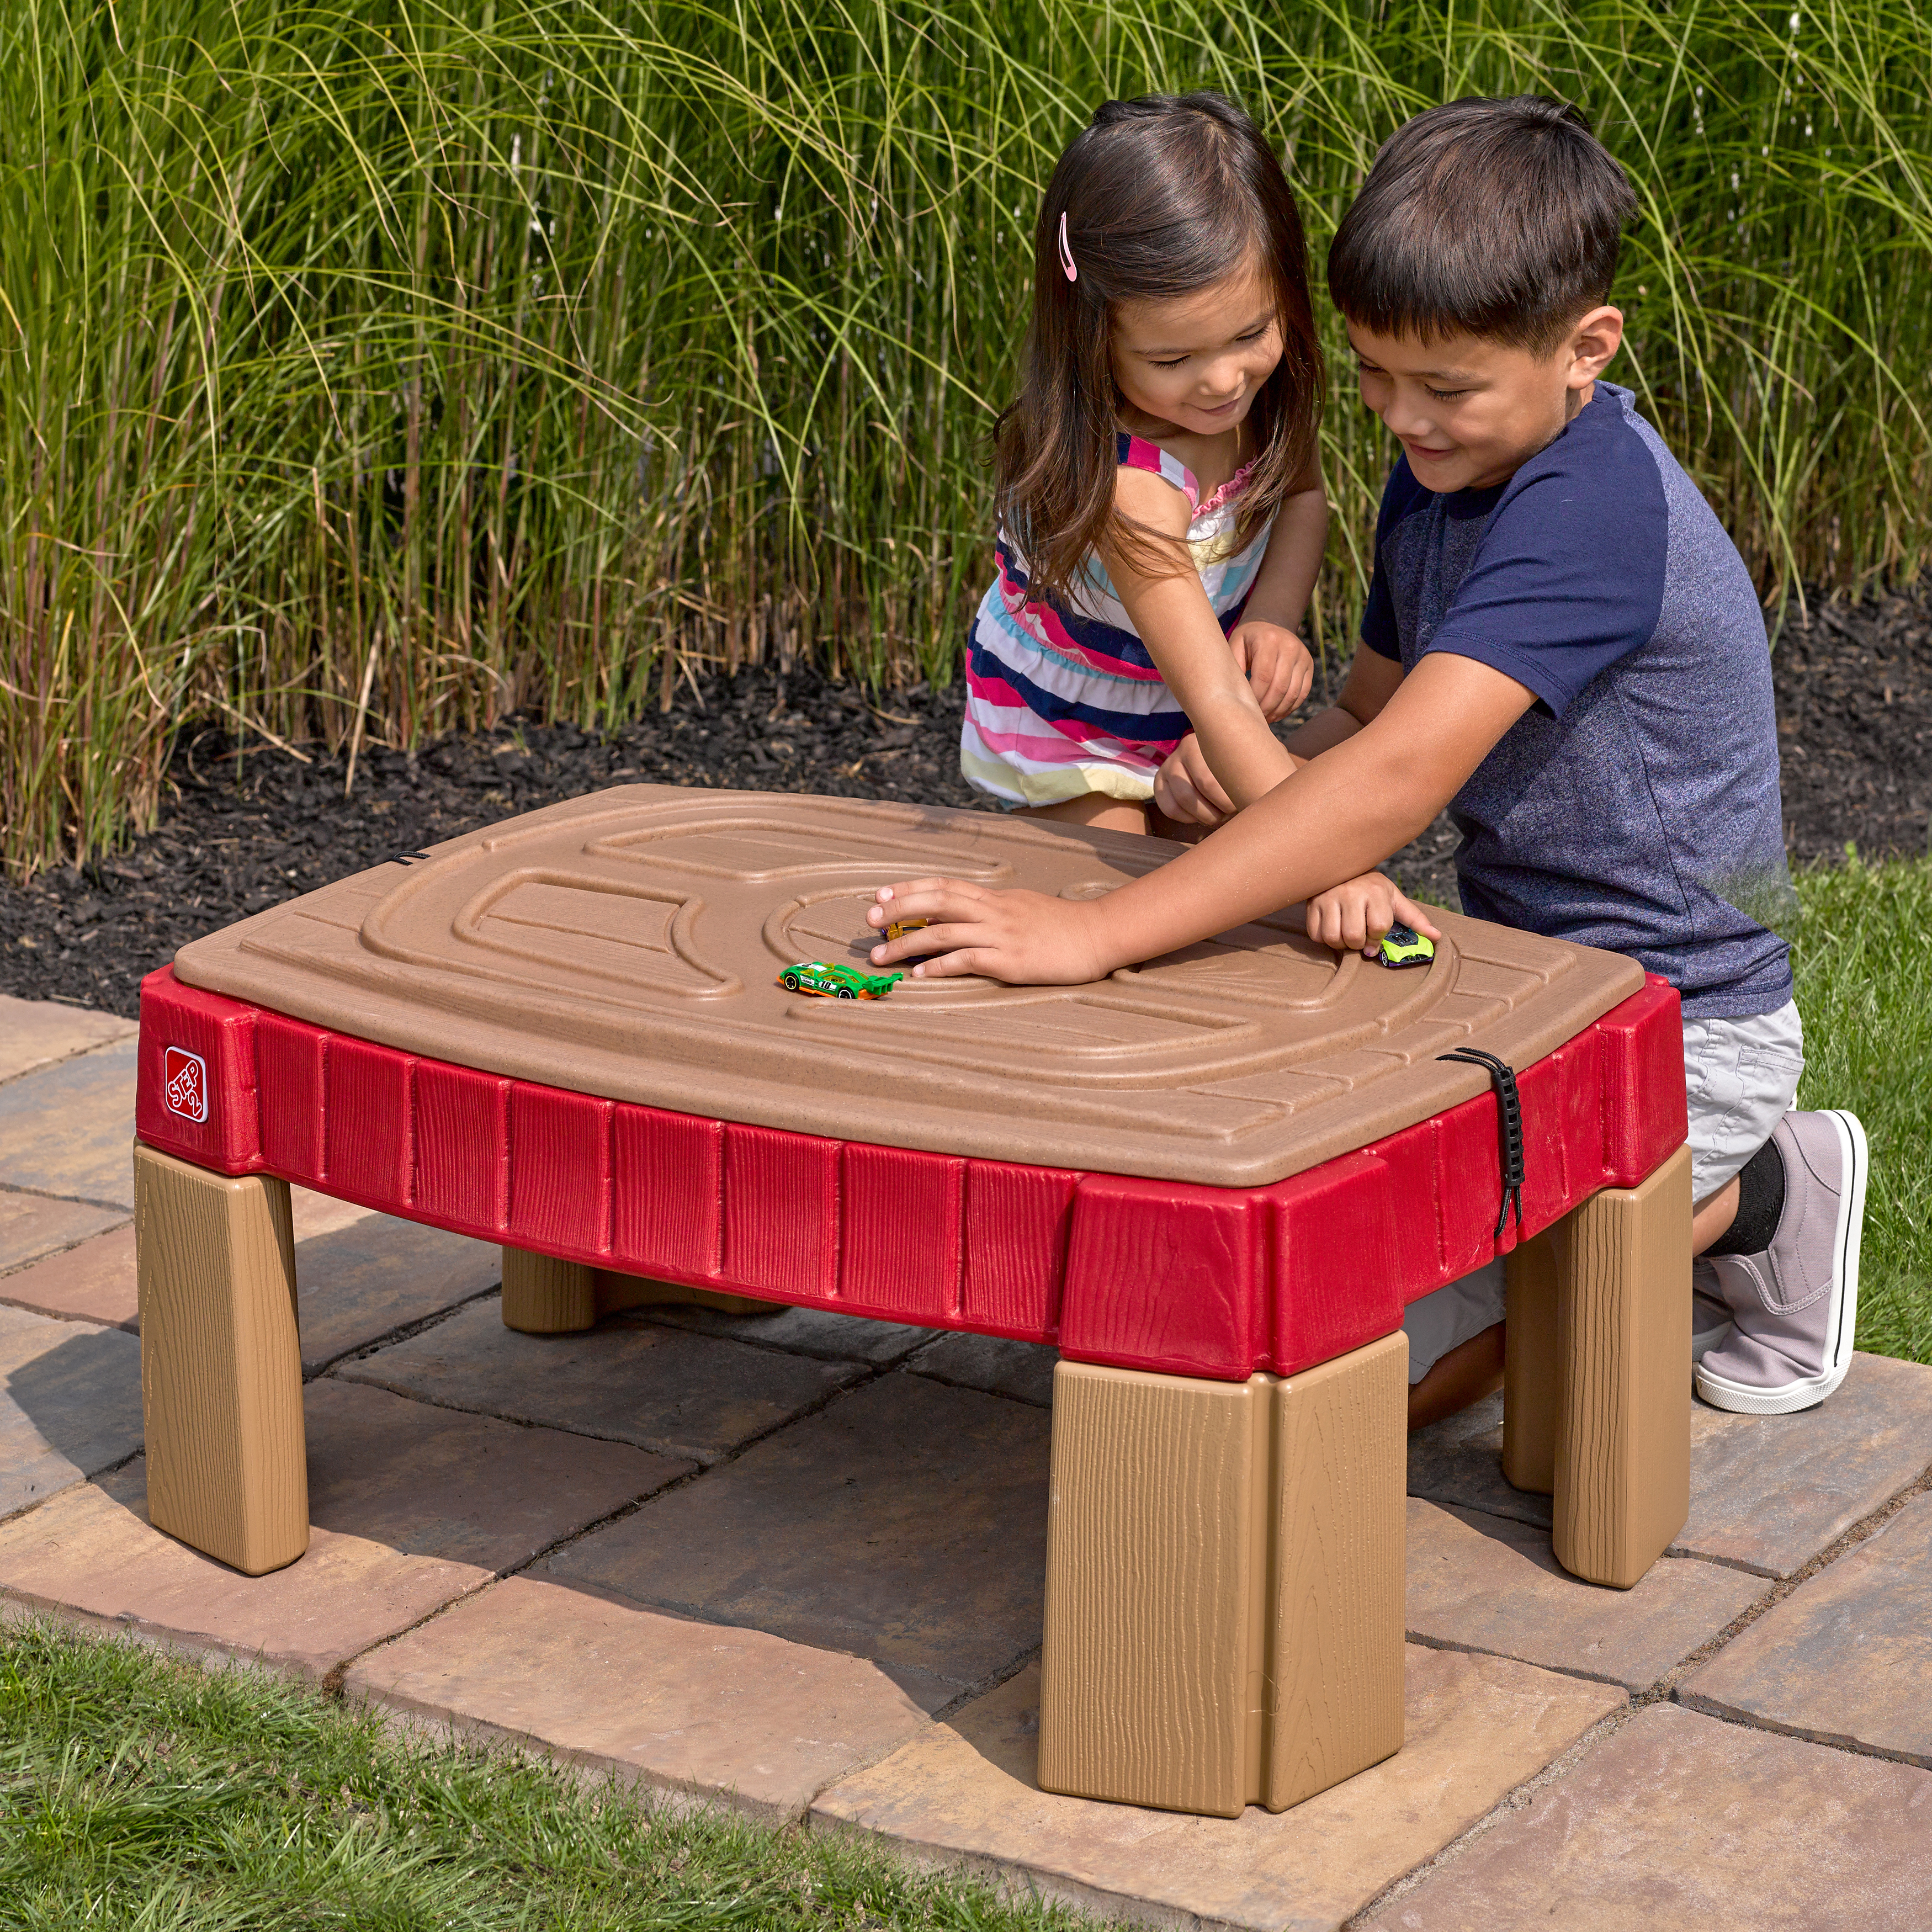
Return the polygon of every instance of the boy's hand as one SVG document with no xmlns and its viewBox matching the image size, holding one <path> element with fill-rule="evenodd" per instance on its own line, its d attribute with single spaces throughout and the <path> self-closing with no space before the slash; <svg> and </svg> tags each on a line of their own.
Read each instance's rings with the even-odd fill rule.
<svg viewBox="0 0 1932 1932">
<path fill-rule="evenodd" d="M 1443 936 L 1419 906 L 1404 896 L 1386 876 L 1372 872 L 1310 898 L 1306 908 L 1306 929 L 1310 938 L 1338 950 L 1356 950 L 1372 958 L 1389 928 L 1397 922 L 1404 923 L 1433 940 Z"/>
<path fill-rule="evenodd" d="M 1228 643 L 1237 665 L 1244 673 L 1267 720 L 1272 723 L 1294 711 L 1306 698 L 1313 684 L 1313 658 L 1295 634 L 1280 626 L 1257 620 L 1242 622 L 1229 634 Z"/>
<path fill-rule="evenodd" d="M 1154 798 L 1156 806 L 1166 818 L 1179 824 L 1198 824 L 1211 829 L 1234 813 L 1236 807 L 1211 770 L 1195 734 L 1190 731 L 1163 763 L 1154 780 Z"/>
<path fill-rule="evenodd" d="M 941 946 L 949 950 L 910 967 L 910 976 L 926 979 L 976 974 L 1016 985 L 1082 984 L 1102 979 L 1116 963 L 1103 957 L 1094 905 L 1022 890 L 996 891 L 946 878 L 933 878 L 880 888 L 866 918 L 876 929 L 893 917 L 925 917 L 926 927 L 871 949 L 874 966 L 888 966 Z"/>
</svg>

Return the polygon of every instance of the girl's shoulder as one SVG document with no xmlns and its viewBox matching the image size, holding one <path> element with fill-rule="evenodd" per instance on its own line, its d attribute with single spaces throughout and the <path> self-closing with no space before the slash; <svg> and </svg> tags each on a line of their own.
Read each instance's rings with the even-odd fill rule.
<svg viewBox="0 0 1932 1932">
<path fill-rule="evenodd" d="M 1124 430 L 1117 435 L 1118 466 L 1157 475 L 1186 496 L 1192 511 L 1198 512 L 1201 499 L 1200 488 L 1192 471 L 1178 457 L 1156 443 Z"/>
<path fill-rule="evenodd" d="M 1257 459 L 1252 458 L 1205 499 L 1194 472 L 1174 453 L 1148 440 L 1124 430 L 1117 434 L 1118 466 L 1160 476 L 1186 497 L 1195 520 L 1207 516 L 1228 503 L 1244 487 Z"/>
</svg>

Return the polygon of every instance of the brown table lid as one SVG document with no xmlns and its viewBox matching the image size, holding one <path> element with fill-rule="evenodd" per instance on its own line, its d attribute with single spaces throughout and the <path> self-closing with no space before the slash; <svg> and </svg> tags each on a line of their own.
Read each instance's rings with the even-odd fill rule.
<svg viewBox="0 0 1932 1932">
<path fill-rule="evenodd" d="M 975 979 L 902 982 L 883 1000 L 836 1001 L 784 992 L 776 975 L 795 961 L 840 962 L 869 971 L 865 910 L 878 884 L 930 873 L 1079 898 L 1101 893 L 1174 855 L 1168 843 L 982 813 L 859 800 L 627 785 L 529 814 L 346 879 L 182 947 L 175 962 L 182 981 L 430 1058 L 603 1096 L 808 1133 L 999 1160 L 1230 1186 L 1270 1183 L 1381 1138 L 1484 1090 L 1482 1073 L 1435 1057 L 1466 1043 L 1526 1066 L 1642 986 L 1641 969 L 1622 957 L 1442 913 L 1446 940 L 1427 968 L 1394 971 L 1311 943 L 1295 910 L 1088 986 L 1028 988 Z"/>
</svg>

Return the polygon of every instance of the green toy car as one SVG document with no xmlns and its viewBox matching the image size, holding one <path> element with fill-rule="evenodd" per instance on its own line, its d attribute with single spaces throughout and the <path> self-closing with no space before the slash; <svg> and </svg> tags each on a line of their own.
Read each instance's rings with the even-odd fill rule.
<svg viewBox="0 0 1932 1932">
<path fill-rule="evenodd" d="M 1379 964 L 1389 968 L 1408 968 L 1426 965 L 1435 958 L 1434 943 L 1400 921 L 1392 926 L 1381 942 L 1376 957 Z"/>
<path fill-rule="evenodd" d="M 789 992 L 807 993 L 841 999 L 876 999 L 884 997 L 904 975 L 897 971 L 878 975 L 864 973 L 840 962 L 801 962 L 786 968 L 778 976 L 778 983 Z"/>
</svg>

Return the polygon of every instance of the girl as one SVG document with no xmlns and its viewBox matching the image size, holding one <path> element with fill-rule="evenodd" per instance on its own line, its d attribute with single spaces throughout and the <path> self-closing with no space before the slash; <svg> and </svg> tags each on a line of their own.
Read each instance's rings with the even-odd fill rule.
<svg viewBox="0 0 1932 1932">
<path fill-rule="evenodd" d="M 1007 808 L 1139 832 L 1208 826 L 1273 788 L 1293 767 L 1269 725 L 1300 704 L 1312 680 L 1310 656 L 1296 635 L 1324 547 L 1328 513 L 1316 448 L 1324 376 L 1307 290 L 1304 237 L 1294 197 L 1279 163 L 1248 116 L 1220 95 L 1205 92 L 1106 103 L 1060 159 L 1036 227 L 1034 304 L 1019 395 L 997 424 L 998 574 L 972 626 L 961 764 L 967 780 Z"/>
</svg>

